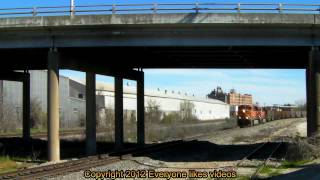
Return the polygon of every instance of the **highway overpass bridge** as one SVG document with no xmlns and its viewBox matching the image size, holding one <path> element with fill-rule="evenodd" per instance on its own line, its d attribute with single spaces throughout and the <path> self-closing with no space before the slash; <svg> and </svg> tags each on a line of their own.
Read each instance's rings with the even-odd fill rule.
<svg viewBox="0 0 320 180">
<path fill-rule="evenodd" d="M 320 131 L 320 80 L 319 71 L 320 55 L 319 51 L 320 39 L 320 14 L 297 14 L 283 13 L 281 8 L 277 8 L 278 13 L 239 13 L 239 7 L 236 13 L 225 13 L 199 12 L 200 8 L 192 8 L 196 12 L 164 13 L 155 13 L 156 8 L 152 8 L 153 13 L 133 14 L 116 14 L 113 6 L 110 14 L 93 14 L 75 15 L 75 10 L 71 7 L 71 15 L 64 15 L 48 16 L 37 16 L 38 12 L 33 11 L 33 17 L 10 17 L 0 18 L 0 52 L 2 61 L 0 78 L 6 80 L 24 81 L 24 111 L 23 134 L 26 139 L 30 137 L 30 120 L 29 116 L 30 100 L 30 92 L 28 70 L 43 69 L 48 69 L 48 136 L 49 160 L 55 161 L 60 159 L 59 136 L 59 94 L 58 69 L 70 69 L 86 72 L 86 103 L 87 107 L 86 130 L 87 154 L 92 154 L 96 153 L 95 120 L 95 74 L 115 76 L 115 84 L 116 144 L 121 147 L 123 140 L 123 78 L 137 81 L 137 95 L 138 143 L 144 144 L 144 79 L 143 68 L 299 68 L 306 69 L 308 116 L 308 135 L 310 136 Z M 24 73 L 13 72 L 15 70 L 24 70 Z"/>
</svg>

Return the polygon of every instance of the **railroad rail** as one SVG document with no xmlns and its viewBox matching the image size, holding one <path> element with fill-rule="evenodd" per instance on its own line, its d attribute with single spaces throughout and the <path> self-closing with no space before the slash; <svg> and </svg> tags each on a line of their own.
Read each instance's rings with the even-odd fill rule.
<svg viewBox="0 0 320 180">
<path fill-rule="evenodd" d="M 24 169 L 13 172 L 2 174 L 0 176 L 0 180 L 13 179 L 37 179 L 47 177 L 51 177 L 59 175 L 64 175 L 70 173 L 88 169 L 100 166 L 102 166 L 118 162 L 129 157 L 136 156 L 140 156 L 149 153 L 155 152 L 181 144 L 186 141 L 191 141 L 203 137 L 208 136 L 208 134 L 197 135 L 188 137 L 181 140 L 173 140 L 168 142 L 164 142 L 160 144 L 153 144 L 147 145 L 143 147 L 135 147 L 126 149 L 119 151 L 115 151 L 108 154 L 101 154 L 93 156 L 85 157 L 75 160 L 71 160 L 66 162 L 37 167 Z"/>
<path fill-rule="evenodd" d="M 262 160 L 262 161 L 257 167 L 254 172 L 250 177 L 250 179 L 257 179 L 257 177 L 260 172 L 263 168 L 263 167 L 267 166 L 272 157 L 278 152 L 283 143 L 284 142 L 280 141 L 278 142 L 266 142 L 260 145 L 251 152 L 246 156 L 239 162 L 236 164 L 236 168 L 243 166 L 243 163 L 247 160 L 253 160 L 255 159 Z"/>
<path fill-rule="evenodd" d="M 123 150 L 124 151 L 115 152 L 108 154 L 103 154 L 82 158 L 77 160 L 73 160 L 61 163 L 54 164 L 20 170 L 15 172 L 7 173 L 0 175 L 0 180 L 13 179 L 37 179 L 47 177 L 51 177 L 59 175 L 64 175 L 69 173 L 92 168 L 106 165 L 121 161 L 122 157 L 127 157 L 133 155 L 140 155 L 154 152 L 180 144 L 184 141 L 180 140 L 158 144 L 150 145 L 143 147 L 132 148 Z"/>
<path fill-rule="evenodd" d="M 59 136 L 61 137 L 66 136 L 78 135 L 82 135 L 85 131 L 85 129 L 71 129 L 67 130 L 64 130 L 59 132 Z M 1 133 L 0 138 L 6 138 L 17 137 L 21 137 L 22 135 L 22 133 L 10 133 L 8 134 L 2 134 Z M 35 133 L 32 133 L 31 136 L 33 138 L 47 138 L 47 132 L 39 132 Z M 100 129 L 102 128 L 98 129 L 97 128 L 97 133 L 101 133 L 106 132 L 105 129 Z"/>
<path fill-rule="evenodd" d="M 105 4 L 83 5 L 75 5 L 73 0 L 71 0 L 71 4 L 67 6 L 41 6 L 25 7 L 3 8 L 0 9 L 0 16 L 39 16 L 66 15 L 75 16 L 73 15 L 96 14 L 136 14 L 151 13 L 155 14 L 166 13 L 280 13 L 287 13 L 320 14 L 320 4 L 310 4 L 276 3 L 207 3 L 203 2 L 187 3 L 157 3 L 135 4 Z"/>
</svg>

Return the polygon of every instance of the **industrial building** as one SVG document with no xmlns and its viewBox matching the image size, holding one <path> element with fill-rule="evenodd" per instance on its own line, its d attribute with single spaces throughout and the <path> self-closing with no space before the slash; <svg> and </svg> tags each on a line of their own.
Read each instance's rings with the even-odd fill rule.
<svg viewBox="0 0 320 180">
<path fill-rule="evenodd" d="M 229 105 L 221 101 L 207 98 L 198 98 L 193 96 L 189 96 L 184 93 L 158 89 L 154 90 L 145 90 L 145 106 L 147 109 L 151 102 L 159 107 L 160 111 L 166 114 L 173 112 L 177 112 L 181 111 L 181 103 L 185 102 L 189 102 L 193 104 L 192 114 L 199 120 L 209 120 L 229 118 Z M 81 125 L 80 119 L 84 120 L 86 107 L 85 101 L 86 97 L 85 87 L 85 83 L 81 81 L 77 81 L 61 75 L 59 79 L 60 99 L 60 127 L 65 128 L 77 127 Z M 17 120 L 22 120 L 22 82 L 6 81 L 0 81 L 0 96 L 5 106 L 11 106 L 14 110 L 13 114 Z M 45 113 L 47 112 L 47 71 L 30 71 L 30 84 L 31 104 L 35 101 L 40 103 L 41 110 Z M 114 109 L 114 85 L 109 83 L 101 82 L 97 82 L 96 97 L 97 110 L 99 111 L 98 115 L 103 116 L 106 109 Z M 123 88 L 123 92 L 124 110 L 136 113 L 137 103 L 136 87 L 125 85 Z M 102 119 L 104 117 L 98 117 L 98 119 Z"/>
<path fill-rule="evenodd" d="M 233 106 L 244 105 L 251 105 L 253 104 L 253 100 L 252 95 L 248 94 L 243 94 L 237 93 L 235 89 L 231 89 L 229 93 L 227 93 L 223 92 L 222 88 L 218 86 L 217 88 L 213 90 L 210 94 L 207 95 L 208 98 L 215 99 L 222 101 Z"/>
<path fill-rule="evenodd" d="M 227 99 L 227 103 L 231 105 L 237 105 L 235 106 L 242 105 L 252 105 L 253 103 L 252 95 L 248 94 L 241 94 L 236 92 L 235 89 L 231 89 L 227 96 L 228 97 Z"/>
</svg>

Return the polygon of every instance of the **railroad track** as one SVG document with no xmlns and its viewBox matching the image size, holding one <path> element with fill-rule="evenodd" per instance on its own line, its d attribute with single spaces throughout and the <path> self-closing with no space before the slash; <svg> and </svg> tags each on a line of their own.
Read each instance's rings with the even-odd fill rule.
<svg viewBox="0 0 320 180">
<path fill-rule="evenodd" d="M 71 173 L 89 169 L 100 166 L 104 166 L 110 164 L 121 161 L 123 159 L 134 156 L 140 156 L 145 154 L 152 153 L 174 146 L 181 144 L 186 141 L 191 141 L 203 137 L 208 136 L 208 134 L 198 135 L 189 137 L 182 140 L 173 140 L 168 142 L 164 142 L 160 144 L 154 144 L 148 145 L 141 147 L 136 147 L 125 149 L 120 151 L 112 152 L 108 154 L 101 154 L 93 156 L 81 158 L 76 160 L 72 160 L 65 162 L 54 164 L 37 167 L 24 169 L 9 173 L 1 174 L 0 176 L 0 180 L 15 179 L 22 179 L 26 180 L 31 179 L 36 179 L 48 177 L 52 177 L 60 175 L 63 175 Z"/>
<path fill-rule="evenodd" d="M 103 154 L 82 158 L 77 160 L 73 160 L 61 163 L 31 168 L 20 170 L 15 172 L 7 173 L 0 175 L 0 180 L 15 179 L 37 179 L 47 177 L 51 177 L 59 175 L 64 175 L 70 173 L 106 165 L 121 161 L 123 157 L 133 156 L 156 152 L 169 147 L 173 146 L 178 145 L 184 142 L 183 140 L 179 140 L 158 144 L 148 145 L 143 147 L 139 147 L 127 149 L 121 151 L 115 152 L 108 154 Z"/>
<path fill-rule="evenodd" d="M 278 142 L 266 142 L 260 145 L 251 152 L 238 163 L 237 162 L 236 168 L 242 167 L 244 162 L 247 160 L 259 160 L 261 161 L 257 167 L 254 172 L 250 177 L 250 179 L 257 179 L 257 177 L 262 169 L 266 166 L 267 166 L 270 161 L 279 150 L 283 143 L 282 141 Z"/>
<path fill-rule="evenodd" d="M 59 136 L 61 137 L 62 136 L 79 135 L 83 134 L 85 131 L 85 129 L 76 129 L 72 130 L 66 130 L 59 132 Z M 31 136 L 33 138 L 47 138 L 47 132 L 40 132 L 36 133 L 32 133 Z M 1 133 L 0 138 L 7 138 L 16 137 L 20 137 L 22 136 L 21 133 L 16 133 L 14 134 L 2 134 Z M 97 129 L 97 133 L 104 132 L 105 132 L 105 129 Z"/>
</svg>

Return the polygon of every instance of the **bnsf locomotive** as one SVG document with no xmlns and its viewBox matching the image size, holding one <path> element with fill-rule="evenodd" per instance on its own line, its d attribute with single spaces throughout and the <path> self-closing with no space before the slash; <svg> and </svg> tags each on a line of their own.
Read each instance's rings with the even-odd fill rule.
<svg viewBox="0 0 320 180">
<path fill-rule="evenodd" d="M 290 118 L 301 118 L 306 117 L 306 111 L 304 110 L 300 110 L 294 107 L 283 106 L 281 107 L 270 107 L 262 108 L 255 105 L 242 105 L 238 106 L 237 118 L 238 124 L 240 127 L 247 126 L 253 126 L 257 120 L 259 124 L 263 122 L 267 122 L 267 121 L 283 119 Z"/>
<path fill-rule="evenodd" d="M 254 121 L 257 120 L 260 122 L 258 123 L 264 122 L 262 121 L 266 119 L 266 112 L 260 107 L 253 105 L 240 105 L 238 108 L 238 125 L 241 126 L 250 126 L 254 125 Z"/>
</svg>

